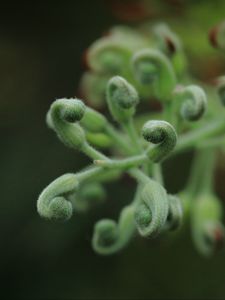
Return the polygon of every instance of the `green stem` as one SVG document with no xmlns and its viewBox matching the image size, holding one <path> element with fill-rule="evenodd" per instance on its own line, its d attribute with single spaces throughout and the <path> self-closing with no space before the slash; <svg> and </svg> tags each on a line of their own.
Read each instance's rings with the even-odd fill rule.
<svg viewBox="0 0 225 300">
<path fill-rule="evenodd" d="M 129 174 L 140 183 L 144 184 L 148 183 L 151 179 L 144 173 L 139 169 L 135 168 L 136 169 L 132 169 L 128 171 Z"/>
<path fill-rule="evenodd" d="M 120 176 L 122 172 L 119 169 L 115 174 L 115 170 L 106 170 L 105 168 L 99 167 L 90 167 L 83 170 L 78 173 L 76 173 L 79 183 L 81 183 L 84 181 L 92 179 L 97 182 L 103 182 L 108 180 L 109 177 L 110 179 L 111 180 L 118 179 L 118 176 Z"/>
<path fill-rule="evenodd" d="M 130 118 L 128 122 L 124 123 L 123 126 L 127 133 L 130 139 L 131 143 L 135 148 L 136 153 L 141 153 L 142 151 L 141 145 L 140 145 L 139 141 L 139 137 L 134 126 L 133 119 Z"/>
<path fill-rule="evenodd" d="M 79 182 L 89 179 L 92 177 L 100 174 L 104 171 L 103 168 L 99 167 L 90 167 L 92 168 L 88 168 L 78 173 L 77 172 L 77 177 Z"/>
<path fill-rule="evenodd" d="M 165 120 L 175 127 L 176 128 L 177 126 L 176 125 L 177 121 L 176 123 L 177 120 L 175 111 L 174 106 L 175 105 L 174 102 L 166 102 L 166 104 L 165 102 L 163 106 L 164 116 L 164 120 Z"/>
<path fill-rule="evenodd" d="M 148 157 L 144 154 L 140 155 L 134 156 L 133 157 L 120 160 L 95 160 L 94 163 L 99 166 L 107 168 L 111 168 L 126 169 L 132 168 L 142 164 L 144 162 L 148 160 Z"/>
<path fill-rule="evenodd" d="M 207 138 L 214 137 L 214 136 L 219 134 L 224 133 L 225 127 L 225 123 L 224 118 L 212 122 L 207 125 L 204 126 L 204 125 L 200 128 L 193 131 L 189 133 L 182 135 L 178 140 L 177 146 L 171 154 L 173 155 L 184 150 L 189 149 L 193 147 L 202 140 Z"/>
<path fill-rule="evenodd" d="M 207 156 L 207 160 L 205 163 L 205 170 L 203 170 L 202 178 L 201 183 L 201 188 L 200 192 L 203 193 L 209 194 L 210 193 L 213 191 L 214 181 L 214 174 L 215 164 L 216 154 L 214 150 L 204 150 L 207 151 L 208 155 Z"/>
<path fill-rule="evenodd" d="M 134 153 L 133 149 L 129 146 L 125 139 L 110 125 L 112 124 L 107 124 L 107 126 L 105 128 L 105 133 L 109 135 L 114 142 L 116 144 L 120 147 L 125 154 L 130 154 L 130 155 L 134 154 Z"/>
<path fill-rule="evenodd" d="M 83 152 L 92 159 L 94 160 L 99 159 L 108 160 L 108 157 L 103 154 L 97 150 L 92 147 L 92 146 L 87 143 L 84 143 L 83 147 L 82 145 L 82 152 Z"/>
<path fill-rule="evenodd" d="M 187 191 L 191 196 L 195 196 L 200 193 L 206 192 L 210 192 L 212 188 L 213 182 L 213 171 L 215 159 L 215 155 L 214 151 L 210 150 L 205 150 L 203 151 L 197 151 L 195 154 L 187 186 Z"/>
<path fill-rule="evenodd" d="M 158 164 L 153 164 L 152 166 L 152 170 L 153 178 L 157 181 L 162 185 L 164 185 L 164 181 L 163 177 L 161 164 L 157 163 Z"/>
<path fill-rule="evenodd" d="M 213 148 L 220 147 L 224 147 L 225 145 L 225 136 L 218 136 L 220 137 L 213 138 L 203 141 L 197 145 L 197 149 Z"/>
</svg>

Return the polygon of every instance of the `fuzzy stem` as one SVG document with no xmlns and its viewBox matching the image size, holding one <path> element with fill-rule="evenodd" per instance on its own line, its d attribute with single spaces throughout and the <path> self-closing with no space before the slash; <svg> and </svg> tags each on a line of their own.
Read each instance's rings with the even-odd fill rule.
<svg viewBox="0 0 225 300">
<path fill-rule="evenodd" d="M 132 169 L 127 172 L 135 179 L 139 182 L 143 184 L 148 183 L 151 179 L 146 175 L 139 169 L 135 168 L 136 169 Z"/>
<path fill-rule="evenodd" d="M 126 169 L 135 167 L 142 164 L 144 162 L 148 160 L 148 157 L 144 154 L 140 155 L 134 156 L 133 157 L 120 160 L 95 160 L 94 163 L 99 166 L 107 168 L 111 168 Z"/>
<path fill-rule="evenodd" d="M 108 158 L 103 154 L 97 150 L 92 147 L 92 146 L 87 143 L 83 143 L 85 144 L 82 147 L 82 152 L 83 152 L 88 156 L 94 160 L 97 159 L 101 159 L 108 160 Z"/>
<path fill-rule="evenodd" d="M 111 138 L 114 142 L 114 143 L 118 145 L 125 154 L 129 154 L 130 155 L 134 154 L 134 152 L 133 150 L 119 133 L 109 124 L 107 124 L 106 128 L 105 126 L 105 131 Z"/>
<path fill-rule="evenodd" d="M 88 168 L 78 173 L 77 172 L 77 177 L 79 181 L 79 182 L 83 181 L 87 179 L 89 179 L 94 176 L 101 174 L 103 170 L 101 167 L 90 167 L 92 168 Z"/>
<path fill-rule="evenodd" d="M 152 166 L 152 170 L 153 178 L 157 181 L 162 185 L 164 185 L 164 181 L 162 172 L 162 168 L 161 164 L 157 163 L 158 164 L 153 164 Z"/>
<path fill-rule="evenodd" d="M 130 118 L 128 121 L 123 123 L 123 126 L 127 133 L 133 146 L 135 147 L 136 153 L 141 153 L 142 151 L 139 141 L 139 137 L 134 126 L 133 119 Z"/>
</svg>

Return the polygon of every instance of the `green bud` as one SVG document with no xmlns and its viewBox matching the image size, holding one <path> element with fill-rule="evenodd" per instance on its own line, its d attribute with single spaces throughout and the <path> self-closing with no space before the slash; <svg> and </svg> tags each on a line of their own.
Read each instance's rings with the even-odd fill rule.
<svg viewBox="0 0 225 300">
<path fill-rule="evenodd" d="M 170 62 L 166 56 L 161 52 L 157 50 L 151 49 L 144 49 L 137 52 L 133 57 L 132 62 L 133 72 L 135 77 L 137 81 L 144 85 L 152 83 L 154 91 L 156 97 L 163 101 L 171 100 L 172 93 L 175 87 L 176 83 L 176 79 L 174 71 L 172 66 Z"/>
<path fill-rule="evenodd" d="M 82 128 L 76 122 L 81 120 L 83 118 L 85 111 L 85 106 L 82 101 L 75 99 L 59 99 L 52 104 L 49 112 L 47 118 L 48 123 L 54 130 L 57 134 L 60 140 L 66 145 L 71 148 L 81 149 L 86 140 L 84 132 Z"/>
<path fill-rule="evenodd" d="M 113 143 L 111 138 L 107 135 L 103 133 L 95 133 L 87 132 L 86 135 L 87 141 L 92 145 L 98 148 L 107 149 L 113 146 Z"/>
<path fill-rule="evenodd" d="M 147 237 L 154 237 L 158 235 L 163 229 L 165 225 L 167 218 L 169 210 L 169 206 L 167 194 L 164 188 L 157 182 L 152 180 L 144 186 L 140 196 L 142 201 L 137 206 L 135 210 L 135 221 L 139 232 L 142 236 Z"/>
<path fill-rule="evenodd" d="M 97 222 L 94 228 L 94 232 L 92 242 L 93 249 L 98 253 L 102 255 L 109 255 L 117 252 L 121 250 L 126 246 L 130 239 L 133 235 L 135 227 L 134 224 L 134 209 L 131 205 L 123 208 L 119 217 L 118 224 L 113 220 L 108 219 L 104 219 Z"/>
<path fill-rule="evenodd" d="M 169 123 L 165 121 L 152 120 L 145 123 L 142 129 L 142 134 L 145 140 L 154 144 L 158 144 L 156 146 L 152 147 L 148 150 L 147 154 L 150 160 L 154 162 L 158 162 L 165 158 L 174 148 L 176 144 L 177 140 L 177 135 L 175 130 L 173 126 Z"/>
<path fill-rule="evenodd" d="M 95 133 L 104 131 L 107 121 L 105 117 L 100 113 L 88 107 L 85 112 L 84 116 L 80 123 L 81 123 L 82 126 L 89 131 Z"/>
<path fill-rule="evenodd" d="M 71 203 L 68 199 L 69 195 L 74 193 L 78 187 L 78 182 L 76 174 L 66 174 L 53 181 L 50 185 L 46 187 L 40 195 L 37 204 L 37 208 L 38 212 L 41 216 L 45 218 L 50 219 L 61 221 L 65 221 L 71 218 L 73 209 Z"/>
<path fill-rule="evenodd" d="M 124 122 L 130 119 L 131 115 L 132 117 L 135 111 L 135 108 L 139 101 L 139 98 L 137 92 L 133 86 L 127 82 L 124 78 L 117 76 L 115 76 L 110 79 L 107 86 L 107 101 L 109 108 L 110 111 L 115 120 L 119 122 Z"/>
<path fill-rule="evenodd" d="M 183 119 L 190 121 L 194 121 L 198 120 L 202 117 L 206 110 L 207 106 L 207 100 L 206 95 L 204 91 L 201 87 L 194 85 L 189 85 L 191 86 L 183 87 L 178 87 L 175 91 L 176 100 L 180 101 L 182 104 L 180 109 L 180 113 Z"/>
<path fill-rule="evenodd" d="M 121 73 L 123 69 L 128 63 L 129 59 L 131 55 L 131 51 L 125 43 L 121 43 L 119 40 L 107 38 L 102 38 L 93 43 L 89 49 L 87 55 L 88 64 L 92 70 L 101 73 L 116 74 Z"/>
</svg>

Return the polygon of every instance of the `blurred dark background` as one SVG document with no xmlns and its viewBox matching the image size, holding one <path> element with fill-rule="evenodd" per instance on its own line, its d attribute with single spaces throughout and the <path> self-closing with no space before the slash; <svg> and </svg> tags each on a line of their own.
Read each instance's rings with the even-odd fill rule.
<svg viewBox="0 0 225 300">
<path fill-rule="evenodd" d="M 41 190 L 55 178 L 64 173 L 77 171 L 89 162 L 85 157 L 64 147 L 47 127 L 45 123 L 45 114 L 54 99 L 62 97 L 72 97 L 76 95 L 80 77 L 83 71 L 82 54 L 86 48 L 108 28 L 116 23 L 136 23 L 138 19 L 126 18 L 115 12 L 116 3 L 120 5 L 127 1 L 84 1 L 46 2 L 42 1 L 25 3 L 21 2 L 1 4 L 0 17 L 0 112 L 1 116 L 0 179 L 1 191 L 0 210 L 1 242 L 0 247 L 1 295 L 8 299 L 141 299 L 225 299 L 225 253 L 223 252 L 208 260 L 198 255 L 191 242 L 188 231 L 175 239 L 151 241 L 136 237 L 124 251 L 111 257 L 100 257 L 93 252 L 90 244 L 94 222 L 104 216 L 116 218 L 121 207 L 133 197 L 133 181 L 123 180 L 122 184 L 114 183 L 106 185 L 109 193 L 108 202 L 85 215 L 75 215 L 69 223 L 61 224 L 50 223 L 40 218 L 36 211 L 36 201 Z M 213 1 L 213 8 L 208 7 L 207 20 L 196 16 L 195 11 L 205 7 L 206 1 L 187 1 L 193 8 L 193 16 L 187 17 L 190 25 L 207 30 L 224 13 L 222 1 Z M 164 169 L 168 175 L 173 169 L 173 178 L 167 181 L 168 189 L 172 192 L 178 191 L 184 184 L 188 172 L 189 156 L 177 158 L 176 165 L 180 165 L 174 169 L 174 162 L 170 161 Z M 167 19 L 178 24 L 182 18 L 173 5 L 184 1 L 158 1 L 159 5 L 155 14 L 149 15 L 155 20 Z M 219 194 L 224 201 L 225 195 L 222 187 Z M 161 12 L 161 2 L 165 2 L 166 8 Z"/>
</svg>

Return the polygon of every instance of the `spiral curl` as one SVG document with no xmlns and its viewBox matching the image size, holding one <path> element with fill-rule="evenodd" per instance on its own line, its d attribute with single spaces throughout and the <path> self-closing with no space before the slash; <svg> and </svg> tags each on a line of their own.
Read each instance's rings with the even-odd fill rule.
<svg viewBox="0 0 225 300">
<path fill-rule="evenodd" d="M 121 122 L 125 122 L 129 120 L 133 115 L 135 111 L 135 108 L 139 101 L 139 98 L 136 89 L 123 78 L 119 76 L 113 76 L 109 81 L 107 87 L 106 93 L 107 99 L 107 103 L 111 114 L 116 121 Z"/>
<path fill-rule="evenodd" d="M 166 56 L 161 52 L 157 50 L 151 49 L 146 49 L 138 51 L 133 57 L 132 60 L 132 65 L 134 76 L 136 77 L 137 81 L 145 85 L 153 84 L 155 95 L 162 101 L 166 101 L 170 100 L 172 91 L 175 87 L 176 83 L 176 79 L 174 71 L 172 66 L 170 62 Z"/>
<path fill-rule="evenodd" d="M 86 140 L 84 132 L 80 125 L 76 123 L 82 119 L 85 113 L 85 107 L 84 103 L 80 100 L 76 99 L 59 99 L 54 102 L 51 106 L 47 116 L 47 122 L 50 128 L 52 128 L 57 134 L 60 140 L 68 147 L 77 149 L 81 149 Z"/>
<path fill-rule="evenodd" d="M 140 195 L 141 203 L 138 204 L 135 211 L 135 220 L 137 228 L 140 234 L 145 237 L 154 237 L 158 235 L 163 229 L 165 225 L 167 218 L 169 210 L 169 206 L 167 194 L 165 190 L 157 181 L 151 181 L 145 185 Z"/>
<path fill-rule="evenodd" d="M 80 81 L 79 88 L 80 93 L 83 97 L 84 98 L 86 103 L 90 104 L 92 108 L 100 109 L 101 108 L 105 105 L 105 96 L 106 86 L 108 81 L 110 77 L 103 74 L 99 74 L 94 72 L 95 71 L 86 71 L 82 76 Z"/>
<path fill-rule="evenodd" d="M 207 99 L 206 95 L 204 91 L 201 87 L 194 85 L 190 85 L 190 86 L 178 88 L 175 92 L 175 94 L 182 103 L 180 111 L 180 113 L 183 119 L 189 121 L 194 121 L 198 120 L 202 117 L 206 110 L 207 106 Z"/>
<path fill-rule="evenodd" d="M 154 144 L 158 144 L 155 146 L 150 148 L 147 152 L 148 158 L 154 162 L 158 162 L 165 158 L 174 148 L 176 144 L 177 140 L 177 135 L 175 130 L 173 126 L 169 123 L 165 121 L 152 120 L 145 123 L 142 129 L 142 134 L 145 140 Z"/>
<path fill-rule="evenodd" d="M 94 232 L 92 242 L 93 249 L 99 254 L 104 255 L 109 255 L 117 252 L 121 250 L 125 247 L 132 236 L 135 228 L 134 223 L 134 206 L 127 206 L 122 209 L 119 219 L 118 224 L 114 221 L 109 219 L 104 219 L 97 222 L 94 228 Z"/>
<path fill-rule="evenodd" d="M 78 186 L 78 182 L 76 174 L 66 174 L 53 181 L 50 185 L 46 187 L 40 195 L 37 202 L 37 208 L 38 212 L 42 217 L 59 221 L 65 221 L 71 218 L 73 210 L 72 204 L 68 200 L 68 196 L 76 192 Z"/>
<path fill-rule="evenodd" d="M 157 40 L 158 40 L 159 46 L 163 50 L 167 53 L 172 55 L 176 53 L 177 52 L 181 51 L 181 44 L 179 39 L 177 35 L 173 32 L 171 30 L 168 26 L 167 24 L 163 23 L 158 23 L 160 24 L 156 24 L 153 28 L 153 32 Z"/>
<path fill-rule="evenodd" d="M 169 210 L 165 226 L 167 230 L 175 230 L 180 227 L 182 223 L 183 213 L 183 209 L 181 201 L 177 196 L 173 195 L 168 195 L 169 206 Z"/>
<path fill-rule="evenodd" d="M 117 74 L 122 72 L 123 69 L 128 63 L 131 53 L 130 49 L 126 45 L 121 43 L 115 39 L 102 38 L 98 40 L 94 43 L 92 45 L 89 49 L 87 53 L 87 62 L 90 68 L 95 71 L 99 73 Z"/>
</svg>

